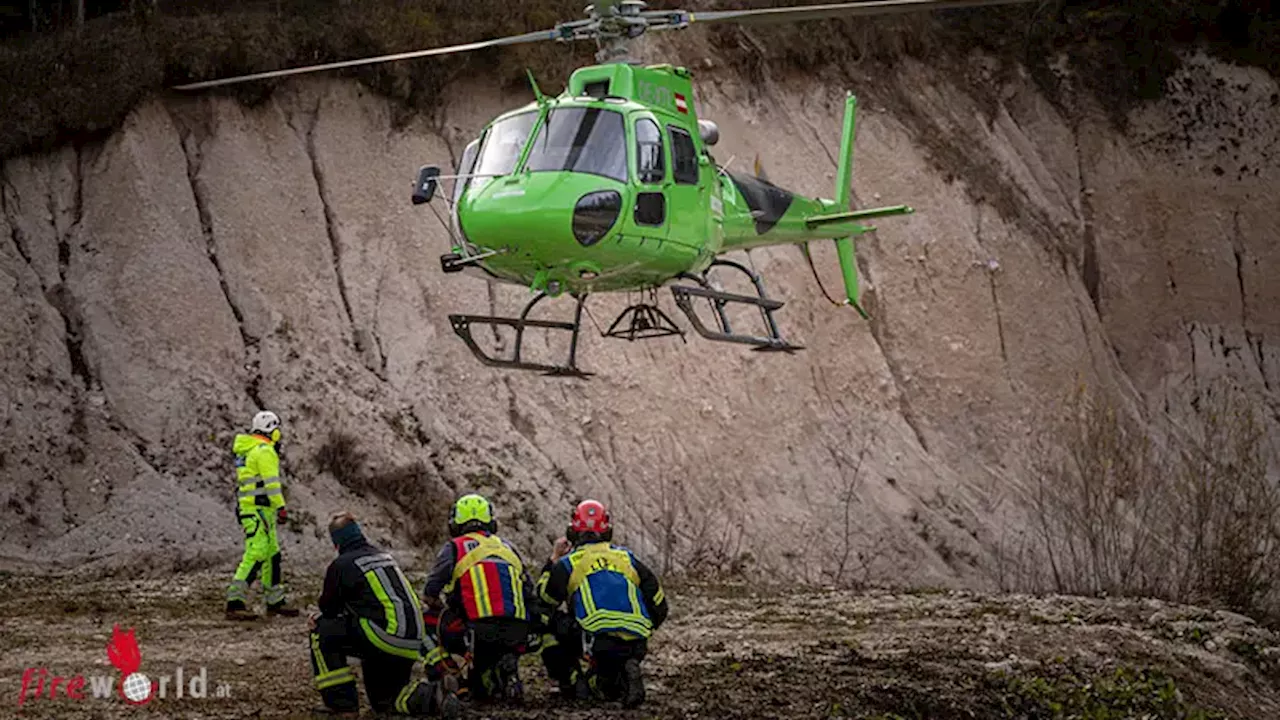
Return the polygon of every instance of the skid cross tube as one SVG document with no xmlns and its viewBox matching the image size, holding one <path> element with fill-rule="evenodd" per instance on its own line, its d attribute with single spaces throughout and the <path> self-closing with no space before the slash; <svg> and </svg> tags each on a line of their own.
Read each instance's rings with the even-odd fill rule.
<svg viewBox="0 0 1280 720">
<path fill-rule="evenodd" d="M 476 358 L 483 364 L 493 367 L 539 371 L 546 375 L 588 377 L 594 374 L 580 370 L 576 365 L 576 354 L 581 323 L 581 317 L 586 295 L 577 295 L 574 322 L 529 319 L 528 315 L 535 305 L 548 296 L 545 292 L 541 292 L 525 306 L 518 318 L 492 316 L 452 314 L 449 318 L 454 331 L 464 342 Z M 522 361 L 524 329 L 530 327 L 571 331 L 568 364 L 562 365 Z M 474 339 L 471 329 L 472 324 L 502 325 L 516 328 L 515 345 L 512 359 L 495 358 L 484 351 Z"/>
</svg>

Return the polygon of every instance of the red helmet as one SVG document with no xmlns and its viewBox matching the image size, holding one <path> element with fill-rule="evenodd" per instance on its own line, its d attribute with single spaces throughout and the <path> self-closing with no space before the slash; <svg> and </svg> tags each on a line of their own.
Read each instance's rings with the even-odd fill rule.
<svg viewBox="0 0 1280 720">
<path fill-rule="evenodd" d="M 597 501 L 588 499 L 582 502 L 575 508 L 571 520 L 571 529 L 577 533 L 592 533 L 603 534 L 610 529 L 609 515 L 603 504 Z"/>
</svg>

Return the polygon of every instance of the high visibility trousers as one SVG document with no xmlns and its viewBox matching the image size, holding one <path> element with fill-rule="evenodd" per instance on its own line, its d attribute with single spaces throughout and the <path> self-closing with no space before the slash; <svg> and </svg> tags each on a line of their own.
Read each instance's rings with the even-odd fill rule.
<svg viewBox="0 0 1280 720">
<path fill-rule="evenodd" d="M 411 681 L 415 660 L 385 653 L 373 646 L 365 636 L 363 630 L 352 618 L 319 618 L 315 631 L 310 632 L 310 654 L 314 685 L 321 695 L 324 705 L 335 712 L 358 711 L 359 703 L 355 674 L 347 662 L 347 656 L 360 657 L 366 693 L 374 712 L 416 715 L 436 714 L 439 710 L 436 683 L 421 680 Z"/>
<path fill-rule="evenodd" d="M 241 513 L 239 517 L 243 529 L 245 546 L 243 556 L 226 591 L 227 609 L 245 609 L 249 587 L 260 574 L 266 603 L 269 607 L 284 604 L 286 592 L 281 573 L 281 557 L 277 535 L 277 520 L 275 511 L 268 508 L 261 508 L 252 514 Z"/>
</svg>

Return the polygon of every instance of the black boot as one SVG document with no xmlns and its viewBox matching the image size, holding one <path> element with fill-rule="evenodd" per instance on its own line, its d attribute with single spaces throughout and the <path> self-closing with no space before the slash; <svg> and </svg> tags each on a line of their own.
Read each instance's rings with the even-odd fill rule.
<svg viewBox="0 0 1280 720">
<path fill-rule="evenodd" d="M 645 701 L 645 688 L 641 664 L 638 659 L 632 658 L 626 661 L 623 670 L 623 693 L 622 704 L 624 708 L 634 708 L 640 706 Z"/>
<path fill-rule="evenodd" d="M 518 657 L 514 654 L 507 654 L 500 660 L 496 669 L 496 673 L 499 679 L 499 685 L 502 697 L 509 701 L 518 703 L 523 701 L 523 687 L 518 670 Z"/>
</svg>

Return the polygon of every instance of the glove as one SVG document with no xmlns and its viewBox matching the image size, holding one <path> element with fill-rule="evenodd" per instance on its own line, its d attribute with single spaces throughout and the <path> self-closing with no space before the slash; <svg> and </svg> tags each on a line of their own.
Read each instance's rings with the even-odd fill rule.
<svg viewBox="0 0 1280 720">
<path fill-rule="evenodd" d="M 424 609 L 423 615 L 424 625 L 428 631 L 434 634 L 438 626 L 441 611 L 437 608 L 428 608 Z"/>
<path fill-rule="evenodd" d="M 277 516 L 277 520 L 281 523 L 287 522 L 288 518 L 286 508 L 282 507 L 278 511 Z"/>
</svg>

